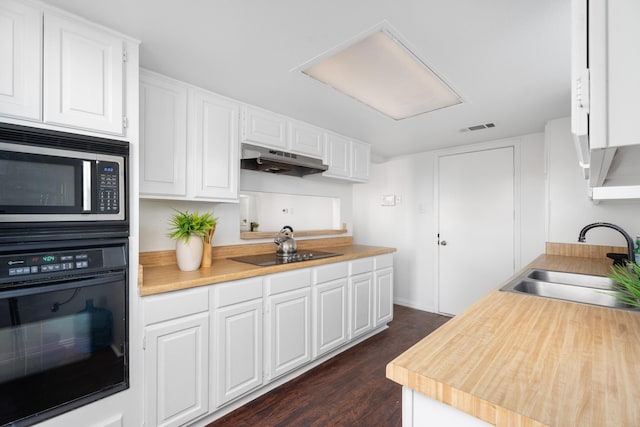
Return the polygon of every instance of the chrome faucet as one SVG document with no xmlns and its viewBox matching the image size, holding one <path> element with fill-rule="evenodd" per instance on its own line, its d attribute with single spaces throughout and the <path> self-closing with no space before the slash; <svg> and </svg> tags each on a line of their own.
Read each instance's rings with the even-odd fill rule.
<svg viewBox="0 0 640 427">
<path fill-rule="evenodd" d="M 593 228 L 600 227 L 604 227 L 613 229 L 617 231 L 623 235 L 627 242 L 628 253 L 627 258 L 627 262 L 633 262 L 635 258 L 634 257 L 634 250 L 635 244 L 633 240 L 629 234 L 619 226 L 610 223 L 600 222 L 595 223 L 583 227 L 579 234 L 578 241 L 581 242 L 585 242 L 585 238 L 586 232 Z"/>
</svg>

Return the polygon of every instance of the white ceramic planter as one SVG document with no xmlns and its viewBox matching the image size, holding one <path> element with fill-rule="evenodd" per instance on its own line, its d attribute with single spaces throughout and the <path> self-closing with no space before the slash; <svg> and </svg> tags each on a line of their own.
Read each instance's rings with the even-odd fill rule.
<svg viewBox="0 0 640 427">
<path fill-rule="evenodd" d="M 183 271 L 193 271 L 199 268 L 202 260 L 203 250 L 203 241 L 201 237 L 197 235 L 192 235 L 188 240 L 182 239 L 178 239 L 176 242 L 176 256 L 179 269 Z"/>
</svg>

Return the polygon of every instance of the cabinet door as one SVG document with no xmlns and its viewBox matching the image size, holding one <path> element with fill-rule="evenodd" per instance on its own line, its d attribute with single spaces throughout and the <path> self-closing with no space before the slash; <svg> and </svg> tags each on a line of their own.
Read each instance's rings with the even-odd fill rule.
<svg viewBox="0 0 640 427">
<path fill-rule="evenodd" d="M 350 306 L 351 310 L 350 317 L 350 338 L 352 339 L 367 332 L 373 328 L 373 315 L 372 311 L 373 305 L 373 273 L 365 273 L 350 277 Z"/>
<path fill-rule="evenodd" d="M 247 107 L 243 109 L 242 126 L 242 142 L 286 150 L 287 148 L 287 130 L 285 118 L 277 115 L 268 111 Z"/>
<path fill-rule="evenodd" d="M 636 0 L 616 0 L 607 2 L 607 11 L 606 16 L 608 20 L 607 43 L 607 54 L 608 66 L 607 70 L 608 94 L 609 146 L 615 146 L 636 145 L 640 144 L 640 135 L 637 129 L 637 122 L 640 115 L 640 107 L 637 102 L 640 97 L 640 80 L 638 73 L 640 66 L 640 49 L 638 45 L 640 41 L 640 2 Z"/>
<path fill-rule="evenodd" d="M 263 381 L 262 358 L 262 307 L 263 301 L 260 299 L 216 309 L 215 314 L 215 321 L 216 345 L 211 348 L 215 356 L 215 372 L 214 379 L 216 386 L 216 407 L 219 407 L 261 385 Z"/>
<path fill-rule="evenodd" d="M 20 1 L 5 0 L 0 3 L 0 115 L 37 120 L 41 120 L 41 101 L 42 91 L 41 78 L 42 28 L 42 12 Z"/>
<path fill-rule="evenodd" d="M 146 426 L 177 426 L 185 424 L 199 416 L 208 412 L 208 331 L 209 319 L 208 312 L 198 314 L 150 326 L 145 329 L 145 396 Z"/>
<path fill-rule="evenodd" d="M 123 135 L 123 40 L 115 35 L 91 25 L 51 13 L 45 16 L 44 25 L 44 121 L 48 123 L 91 130 L 119 135 Z"/>
<path fill-rule="evenodd" d="M 178 82 L 141 69 L 140 76 L 140 196 L 186 196 L 187 109 L 187 88 Z"/>
<path fill-rule="evenodd" d="M 237 131 L 238 104 L 205 91 L 190 89 L 190 122 L 191 154 L 189 161 L 192 171 L 193 188 L 190 192 L 193 198 L 226 201 L 238 201 L 239 149 Z"/>
<path fill-rule="evenodd" d="M 266 304 L 268 319 L 266 332 L 268 349 L 266 353 L 268 358 L 267 367 L 268 371 L 266 376 L 267 380 L 278 377 L 311 360 L 310 320 L 310 288 L 303 288 L 267 297 Z"/>
<path fill-rule="evenodd" d="M 350 178 L 351 160 L 351 141 L 348 139 L 338 135 L 327 133 L 325 136 L 325 161 L 328 165 L 328 170 L 322 174 L 325 176 L 343 178 Z"/>
<path fill-rule="evenodd" d="M 314 321 L 313 324 L 313 357 L 315 358 L 347 342 L 348 338 L 348 279 L 345 278 L 314 286 L 313 291 L 313 307 L 314 311 L 313 316 Z"/>
<path fill-rule="evenodd" d="M 369 177 L 370 153 L 370 146 L 365 143 L 357 141 L 352 141 L 352 152 L 351 173 L 351 177 L 355 180 L 366 181 Z"/>
<path fill-rule="evenodd" d="M 317 128 L 301 122 L 289 122 L 289 138 L 292 152 L 319 158 L 323 158 L 324 154 L 324 142 L 322 129 Z"/>
<path fill-rule="evenodd" d="M 387 268 L 375 271 L 375 311 L 374 309 L 375 323 L 376 327 L 387 323 L 393 319 L 393 268 Z"/>
</svg>

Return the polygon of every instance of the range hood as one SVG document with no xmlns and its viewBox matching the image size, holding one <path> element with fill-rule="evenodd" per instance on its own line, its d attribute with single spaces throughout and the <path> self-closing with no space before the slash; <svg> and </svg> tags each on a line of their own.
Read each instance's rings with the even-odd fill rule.
<svg viewBox="0 0 640 427">
<path fill-rule="evenodd" d="M 328 166 L 324 164 L 321 159 L 314 158 L 278 150 L 261 147 L 248 144 L 242 144 L 241 168 L 243 169 L 273 173 L 300 177 L 311 174 L 321 173 L 327 170 Z"/>
</svg>

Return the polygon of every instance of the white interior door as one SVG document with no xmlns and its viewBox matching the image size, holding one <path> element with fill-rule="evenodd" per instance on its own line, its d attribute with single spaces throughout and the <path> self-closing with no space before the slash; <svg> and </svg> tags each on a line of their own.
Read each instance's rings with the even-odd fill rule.
<svg viewBox="0 0 640 427">
<path fill-rule="evenodd" d="M 514 235 L 514 147 L 499 148 L 444 156 L 439 157 L 438 204 L 439 235 L 438 295 L 439 312 L 457 315 L 513 274 L 515 266 Z"/>
</svg>

